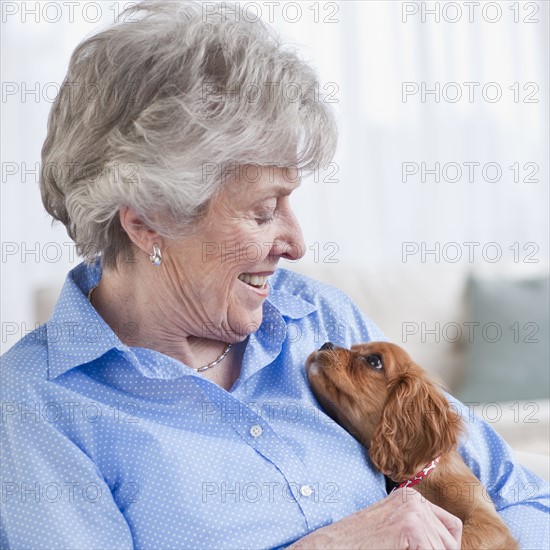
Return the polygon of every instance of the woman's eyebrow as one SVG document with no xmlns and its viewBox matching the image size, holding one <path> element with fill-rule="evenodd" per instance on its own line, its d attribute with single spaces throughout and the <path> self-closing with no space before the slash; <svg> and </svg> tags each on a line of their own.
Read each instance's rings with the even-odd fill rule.
<svg viewBox="0 0 550 550">
<path fill-rule="evenodd" d="M 272 188 L 266 190 L 262 195 L 264 199 L 266 198 L 278 196 L 287 196 L 291 194 L 295 189 L 299 187 L 300 183 L 299 181 L 295 186 L 290 186 L 279 185 Z"/>
<path fill-rule="evenodd" d="M 285 187 L 279 187 L 279 188 L 267 190 L 264 192 L 252 202 L 252 207 L 256 207 L 260 205 L 266 201 L 272 199 L 276 199 L 282 197 L 289 196 L 293 190 Z"/>
</svg>

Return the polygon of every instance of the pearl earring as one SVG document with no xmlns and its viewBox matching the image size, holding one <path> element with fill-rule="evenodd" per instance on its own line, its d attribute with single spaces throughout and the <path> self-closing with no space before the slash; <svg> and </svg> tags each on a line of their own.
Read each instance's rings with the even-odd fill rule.
<svg viewBox="0 0 550 550">
<path fill-rule="evenodd" d="M 153 246 L 153 252 L 150 256 L 150 260 L 152 265 L 157 267 L 161 265 L 162 261 L 162 255 L 160 249 L 155 243 Z"/>
</svg>

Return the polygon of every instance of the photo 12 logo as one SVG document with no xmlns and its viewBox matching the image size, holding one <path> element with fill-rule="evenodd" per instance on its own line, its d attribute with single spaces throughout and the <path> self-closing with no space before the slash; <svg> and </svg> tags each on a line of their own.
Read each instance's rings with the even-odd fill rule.
<svg viewBox="0 0 550 550">
<path fill-rule="evenodd" d="M 250 23 L 258 22 L 262 19 L 272 24 L 278 21 L 294 24 L 301 22 L 326 23 L 333 24 L 339 22 L 338 15 L 340 7 L 338 2 L 324 1 L 307 2 L 281 1 L 267 1 L 263 2 L 251 1 L 234 5 L 224 2 L 202 1 L 202 12 L 203 22 L 210 23 L 223 22 L 229 17 L 234 18 L 239 21 L 243 20 Z"/>
<path fill-rule="evenodd" d="M 471 241 L 459 243 L 454 241 L 446 242 L 407 241 L 402 243 L 401 252 L 401 259 L 403 263 L 408 263 L 413 259 L 422 263 L 457 263 L 461 261 L 471 263 L 480 261 L 493 264 L 502 261 L 512 261 L 516 263 L 540 263 L 536 255 L 540 249 L 539 245 L 534 242 L 519 243 L 518 241 L 507 246 L 493 241 L 485 243 Z"/>
<path fill-rule="evenodd" d="M 463 161 L 459 162 L 450 161 L 443 163 L 439 162 L 429 163 L 425 161 L 418 162 L 414 161 L 402 162 L 401 176 L 403 183 L 464 183 L 474 183 L 479 182 L 496 183 L 502 180 L 517 183 L 539 183 L 538 174 L 540 170 L 539 164 L 535 162 L 516 162 L 504 167 L 496 162 Z"/>
<path fill-rule="evenodd" d="M 513 2 L 507 1 L 501 2 L 483 0 L 479 1 L 403 1 L 401 7 L 401 19 L 402 23 L 418 22 L 423 23 L 449 23 L 453 24 L 482 22 L 492 24 L 504 21 L 512 21 L 516 23 L 539 23 L 540 2 L 522 0 Z"/>
<path fill-rule="evenodd" d="M 538 95 L 540 88 L 536 82 L 528 82 L 524 83 L 516 82 L 505 84 L 492 81 L 486 83 L 467 81 L 460 83 L 455 81 L 443 82 L 436 81 L 431 83 L 425 82 L 404 81 L 402 85 L 402 102 L 407 104 L 412 97 L 423 103 L 433 102 L 438 103 L 442 102 L 453 103 L 464 102 L 473 103 L 481 99 L 487 103 L 496 103 L 503 100 L 515 103 L 539 103 Z"/>
</svg>

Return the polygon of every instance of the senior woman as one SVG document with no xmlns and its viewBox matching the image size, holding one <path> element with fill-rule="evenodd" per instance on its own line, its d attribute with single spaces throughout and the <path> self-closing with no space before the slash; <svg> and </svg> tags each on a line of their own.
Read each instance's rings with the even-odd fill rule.
<svg viewBox="0 0 550 550">
<path fill-rule="evenodd" d="M 387 495 L 384 476 L 373 469 L 357 441 L 325 415 L 309 389 L 303 367 L 306 356 L 328 339 L 343 346 L 385 337 L 339 290 L 278 268 L 281 258 L 297 260 L 306 248 L 288 199 L 300 180 L 300 172 L 330 161 L 337 139 L 332 115 L 316 94 L 315 73 L 265 27 L 229 4 L 203 10 L 198 2 L 145 3 L 121 22 L 84 41 L 74 52 L 65 82 L 51 113 L 43 153 L 42 198 L 48 212 L 63 223 L 86 261 L 69 273 L 50 321 L 24 338 L 3 357 L 3 490 L 2 547 L 15 548 L 293 548 L 459 548 L 461 521 L 412 492 Z M 513 462 L 509 449 L 485 424 L 476 418 L 460 451 L 490 492 L 503 516 L 526 547 L 544 547 L 545 508 L 539 479 Z"/>
</svg>

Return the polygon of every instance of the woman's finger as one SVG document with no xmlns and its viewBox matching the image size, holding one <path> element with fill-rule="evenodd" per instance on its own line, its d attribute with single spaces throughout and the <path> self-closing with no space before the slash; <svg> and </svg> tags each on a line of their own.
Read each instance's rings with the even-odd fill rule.
<svg viewBox="0 0 550 550">
<path fill-rule="evenodd" d="M 438 519 L 436 524 L 438 536 L 440 537 L 443 548 L 451 550 L 460 549 L 461 545 L 462 529 L 462 523 L 460 519 L 443 509 L 427 500 L 425 501 L 429 506 L 433 515 Z"/>
</svg>

